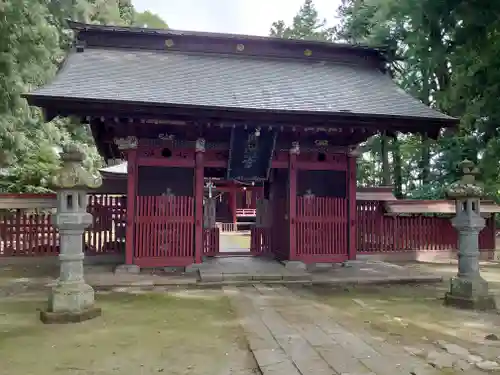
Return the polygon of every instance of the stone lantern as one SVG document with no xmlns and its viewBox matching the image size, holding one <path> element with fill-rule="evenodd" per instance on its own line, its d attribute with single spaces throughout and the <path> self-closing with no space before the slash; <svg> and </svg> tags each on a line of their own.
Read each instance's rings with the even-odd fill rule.
<svg viewBox="0 0 500 375">
<path fill-rule="evenodd" d="M 83 155 L 75 146 L 68 146 L 61 155 L 62 165 L 54 177 L 53 182 L 57 190 L 57 211 L 53 218 L 53 225 L 59 229 L 60 253 L 59 257 L 60 263 L 60 274 L 56 284 L 51 291 L 47 311 L 42 311 L 40 316 L 43 323 L 59 323 L 78 322 L 91 319 L 101 314 L 100 309 L 94 306 L 94 289 L 84 281 L 83 262 L 84 258 L 83 247 L 83 232 L 92 222 L 92 215 L 87 212 L 87 189 L 99 187 L 102 182 L 100 176 L 93 176 L 82 167 Z"/>
<path fill-rule="evenodd" d="M 485 226 L 485 221 L 480 212 L 480 199 L 483 195 L 483 188 L 474 180 L 479 171 L 471 161 L 465 160 L 459 165 L 464 177 L 452 184 L 447 192 L 447 196 L 456 201 L 456 215 L 452 220 L 452 225 L 459 232 L 458 251 L 458 273 L 451 281 L 450 291 L 445 294 L 445 304 L 462 308 L 482 310 L 496 309 L 495 301 L 489 291 L 487 282 L 481 277 L 479 267 L 479 233 Z"/>
</svg>

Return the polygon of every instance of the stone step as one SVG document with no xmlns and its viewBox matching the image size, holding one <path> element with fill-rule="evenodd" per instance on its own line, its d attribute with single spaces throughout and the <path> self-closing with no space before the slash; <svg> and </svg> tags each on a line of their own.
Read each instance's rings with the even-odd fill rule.
<svg viewBox="0 0 500 375">
<path fill-rule="evenodd" d="M 312 278 L 308 273 L 299 273 L 295 274 L 291 273 L 287 274 L 273 273 L 264 273 L 260 274 L 252 273 L 232 273 L 210 272 L 200 270 L 198 281 L 202 283 L 211 282 L 248 282 L 252 283 L 259 282 L 287 282 L 292 281 L 299 282 L 310 282 Z"/>
</svg>

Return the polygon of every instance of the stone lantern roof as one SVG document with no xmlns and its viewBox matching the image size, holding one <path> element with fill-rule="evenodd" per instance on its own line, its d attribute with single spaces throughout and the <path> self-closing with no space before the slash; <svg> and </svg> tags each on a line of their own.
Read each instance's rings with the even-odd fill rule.
<svg viewBox="0 0 500 375">
<path fill-rule="evenodd" d="M 70 145 L 65 147 L 61 155 L 62 165 L 53 178 L 52 182 L 58 189 L 81 189 L 96 188 L 102 185 L 102 179 L 100 175 L 93 175 L 82 167 L 82 163 L 84 159 L 84 155 L 78 148 L 76 145 Z"/>
<path fill-rule="evenodd" d="M 454 199 L 477 198 L 481 198 L 484 194 L 484 190 L 480 182 L 476 181 L 476 177 L 479 173 L 479 170 L 472 161 L 466 159 L 459 164 L 459 168 L 463 174 L 461 179 L 451 184 L 446 193 L 449 198 Z"/>
</svg>

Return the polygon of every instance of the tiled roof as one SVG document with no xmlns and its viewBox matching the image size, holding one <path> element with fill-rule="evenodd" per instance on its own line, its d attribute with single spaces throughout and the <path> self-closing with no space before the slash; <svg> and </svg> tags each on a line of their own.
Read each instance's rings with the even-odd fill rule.
<svg viewBox="0 0 500 375">
<path fill-rule="evenodd" d="M 402 90 L 386 75 L 374 68 L 338 63 L 272 58 L 245 57 L 214 54 L 189 54 L 178 52 L 148 51 L 141 50 L 86 48 L 84 52 L 75 52 L 70 54 L 64 66 L 53 81 L 32 93 L 36 96 L 138 102 L 166 105 L 182 105 L 270 111 L 291 111 L 325 113 L 343 113 L 411 117 L 448 120 L 453 119 L 428 107 Z"/>
</svg>

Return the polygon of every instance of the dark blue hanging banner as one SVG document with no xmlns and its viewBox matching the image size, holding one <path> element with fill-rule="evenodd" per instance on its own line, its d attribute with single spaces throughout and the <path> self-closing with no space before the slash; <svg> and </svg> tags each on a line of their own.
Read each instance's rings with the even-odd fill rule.
<svg viewBox="0 0 500 375">
<path fill-rule="evenodd" d="M 267 180 L 269 173 L 277 135 L 277 130 L 267 128 L 263 129 L 247 128 L 243 126 L 237 126 L 232 129 L 228 167 L 227 174 L 228 179 L 248 181 L 260 181 Z"/>
</svg>

